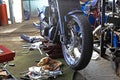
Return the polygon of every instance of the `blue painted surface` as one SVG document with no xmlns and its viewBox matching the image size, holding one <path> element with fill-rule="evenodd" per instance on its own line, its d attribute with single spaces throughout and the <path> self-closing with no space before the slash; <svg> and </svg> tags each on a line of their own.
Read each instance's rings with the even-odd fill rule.
<svg viewBox="0 0 120 80">
<path fill-rule="evenodd" d="M 115 34 L 113 36 L 113 40 L 112 44 L 113 42 L 113 47 L 118 48 L 116 47 L 120 47 L 119 36 Z"/>
</svg>

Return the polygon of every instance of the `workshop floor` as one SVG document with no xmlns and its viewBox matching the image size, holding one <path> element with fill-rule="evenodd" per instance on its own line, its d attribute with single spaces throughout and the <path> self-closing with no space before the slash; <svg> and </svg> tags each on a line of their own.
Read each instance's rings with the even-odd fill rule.
<svg viewBox="0 0 120 80">
<path fill-rule="evenodd" d="M 5 46 L 11 50 L 15 51 L 16 53 L 15 59 L 14 60 L 9 62 L 9 64 L 15 64 L 15 66 L 9 66 L 8 64 L 7 68 L 10 72 L 11 74 L 15 76 L 17 80 L 22 80 L 19 78 L 23 76 L 22 75 L 21 73 L 23 73 L 28 70 L 29 67 L 36 66 L 37 62 L 35 61 L 38 61 L 46 55 L 41 55 L 38 50 L 36 50 L 28 52 L 28 50 L 27 49 L 23 49 L 22 46 L 23 44 L 27 44 L 27 42 L 23 41 L 20 37 L 20 35 L 25 34 L 29 36 L 39 36 L 39 30 L 35 29 L 32 24 L 35 21 L 37 21 L 36 17 L 34 20 L 34 18 L 29 20 L 28 21 L 24 21 L 23 23 L 9 25 L 7 26 L 0 26 L 0 45 L 4 45 Z M 68 67 L 64 61 L 64 59 L 60 58 L 62 59 L 57 59 L 61 61 L 62 61 L 64 65 L 63 68 L 63 75 L 58 77 L 55 79 L 53 80 L 120 80 L 120 78 L 117 76 L 116 76 L 111 64 L 111 62 L 104 59 L 100 58 L 96 60 L 91 60 L 90 64 L 83 70 L 79 71 L 77 71 L 74 79 L 72 79 L 74 74 L 74 71 L 69 68 Z"/>
<path fill-rule="evenodd" d="M 33 26 L 33 22 L 35 22 L 39 19 L 34 18 L 27 21 L 25 21 L 22 23 L 9 25 L 7 26 L 0 26 L 0 45 L 3 45 L 9 49 L 13 51 L 15 51 L 16 55 L 14 60 L 9 62 L 9 64 L 15 64 L 15 66 L 9 66 L 8 64 L 7 68 L 12 75 L 18 80 L 22 80 L 19 78 L 21 77 L 25 74 L 21 74 L 24 73 L 28 70 L 29 67 L 36 66 L 38 62 L 41 58 L 45 57 L 45 54 L 41 55 L 38 50 L 29 51 L 28 53 L 28 49 L 25 49 L 21 46 L 29 43 L 27 42 L 26 42 L 19 37 L 23 34 L 25 34 L 29 36 L 39 36 L 39 30 L 35 29 Z M 72 80 L 72 78 L 74 71 L 69 68 L 67 68 L 69 67 L 65 64 L 64 59 L 60 58 L 62 59 L 57 59 L 64 63 L 62 70 L 64 71 L 62 76 L 59 77 L 54 80 Z"/>
</svg>

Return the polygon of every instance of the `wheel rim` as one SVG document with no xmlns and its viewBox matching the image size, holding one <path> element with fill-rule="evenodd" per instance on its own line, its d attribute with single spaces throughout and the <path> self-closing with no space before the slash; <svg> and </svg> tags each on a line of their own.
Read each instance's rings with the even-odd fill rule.
<svg viewBox="0 0 120 80">
<path fill-rule="evenodd" d="M 82 35 L 79 28 L 79 30 L 76 30 L 77 27 L 79 27 L 77 23 L 74 22 L 76 21 L 71 20 L 73 21 L 69 23 L 73 23 L 69 25 L 68 26 L 68 33 L 67 42 L 65 46 L 65 48 L 66 54 L 65 54 L 67 61 L 69 65 L 74 65 L 79 62 L 79 61 L 81 57 L 81 51 L 82 45 L 81 47 L 82 43 Z"/>
</svg>

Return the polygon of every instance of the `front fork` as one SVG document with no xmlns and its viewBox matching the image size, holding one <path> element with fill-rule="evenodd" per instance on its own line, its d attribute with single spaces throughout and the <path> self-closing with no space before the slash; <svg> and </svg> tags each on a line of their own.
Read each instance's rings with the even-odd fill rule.
<svg viewBox="0 0 120 80">
<path fill-rule="evenodd" d="M 59 22 L 60 36 L 60 40 L 62 44 L 65 44 L 66 40 L 65 36 L 66 38 L 65 33 L 65 28 L 63 27 L 66 27 L 67 23 L 66 18 L 65 14 L 66 15 L 71 11 L 75 9 L 78 9 L 76 10 L 80 9 L 80 7 L 79 0 L 56 0 L 57 12 L 58 12 Z M 73 6 L 73 4 L 74 4 L 74 5 Z"/>
<path fill-rule="evenodd" d="M 63 45 L 65 41 L 65 36 L 64 32 L 63 23 L 61 19 L 61 17 L 59 7 L 58 0 L 56 0 L 57 10 L 58 14 L 58 17 L 59 21 L 58 19 L 59 23 L 60 35 L 60 41 Z"/>
</svg>

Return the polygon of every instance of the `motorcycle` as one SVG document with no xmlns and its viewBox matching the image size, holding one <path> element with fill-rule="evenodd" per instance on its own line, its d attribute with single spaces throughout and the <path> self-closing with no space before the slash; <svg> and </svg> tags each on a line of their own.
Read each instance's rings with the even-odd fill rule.
<svg viewBox="0 0 120 80">
<path fill-rule="evenodd" d="M 97 46 L 99 46 L 103 49 L 101 50 L 101 49 L 98 50 L 96 46 L 94 46 L 94 50 L 95 50 L 99 53 L 103 52 L 102 53 L 101 55 L 104 55 L 105 54 L 105 50 L 103 50 L 104 49 L 111 48 L 118 48 L 119 46 L 118 47 L 119 43 L 119 38 L 118 40 L 119 34 L 119 30 L 120 22 L 119 24 L 120 17 L 120 13 L 119 15 L 120 9 L 120 1 L 118 0 L 114 1 L 116 0 L 107 0 L 109 1 L 104 1 L 104 5 L 106 6 L 102 7 L 104 10 L 101 10 L 101 14 L 104 15 L 99 17 L 104 17 L 99 20 L 100 22 L 98 23 L 100 23 L 93 31 L 94 40 L 94 44 L 98 43 L 97 44 Z"/>
<path fill-rule="evenodd" d="M 67 64 L 74 70 L 81 70 L 85 68 L 87 66 L 91 59 L 93 48 L 93 38 L 92 29 L 90 24 L 86 16 L 82 15 L 84 14 L 80 9 L 80 5 L 79 0 L 48 0 L 49 6 L 46 7 L 44 14 L 42 11 L 38 10 L 39 11 L 40 27 L 40 35 L 42 36 L 51 43 L 56 44 L 58 44 L 62 46 L 62 50 L 64 58 Z"/>
<path fill-rule="evenodd" d="M 101 10 L 101 14 L 103 15 L 99 16 L 102 18 L 98 21 L 101 21 L 99 22 L 100 24 L 93 30 L 94 42 L 94 49 L 93 47 L 94 51 L 95 51 L 99 53 L 101 57 L 110 61 L 113 63 L 113 67 L 117 75 L 120 76 L 120 70 L 119 72 L 120 65 L 119 67 L 120 59 L 120 53 L 119 55 L 120 49 L 120 35 L 119 37 L 120 31 L 120 22 L 119 24 L 120 18 L 120 1 L 118 0 L 109 0 L 107 1 L 103 0 Z"/>
</svg>

